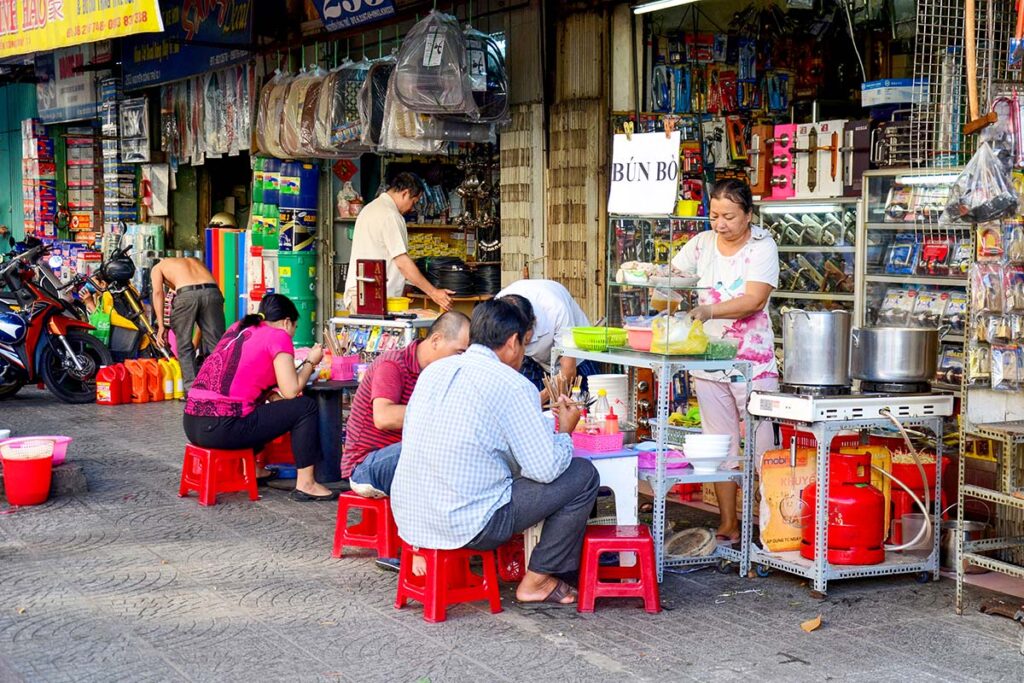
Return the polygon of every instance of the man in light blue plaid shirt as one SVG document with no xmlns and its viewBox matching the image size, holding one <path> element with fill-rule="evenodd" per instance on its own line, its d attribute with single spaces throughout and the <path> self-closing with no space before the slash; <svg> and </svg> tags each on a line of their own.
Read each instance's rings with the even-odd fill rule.
<svg viewBox="0 0 1024 683">
<path fill-rule="evenodd" d="M 489 550 L 506 543 L 511 536 L 544 520 L 543 533 L 515 595 L 520 603 L 574 604 L 575 592 L 557 576 L 578 569 L 583 534 L 599 488 L 599 476 L 589 461 L 573 458 L 570 434 L 580 415 L 562 396 L 555 407 L 562 433 L 555 435 L 541 411 L 536 388 L 519 373 L 533 315 L 499 298 L 476 307 L 470 330 L 470 347 L 464 354 L 436 361 L 422 372 L 406 409 L 402 450 L 391 491 L 391 505 L 401 537 L 413 547 L 440 549 L 469 548 Z M 419 557 L 412 570 L 420 574 Z"/>
</svg>

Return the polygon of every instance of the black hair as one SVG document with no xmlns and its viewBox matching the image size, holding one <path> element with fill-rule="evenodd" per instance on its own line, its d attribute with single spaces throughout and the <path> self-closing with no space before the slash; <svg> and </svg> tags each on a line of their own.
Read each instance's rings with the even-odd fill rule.
<svg viewBox="0 0 1024 683">
<path fill-rule="evenodd" d="M 387 186 L 387 190 L 399 193 L 408 190 L 411 197 L 417 197 L 421 195 L 423 191 L 423 185 L 421 180 L 416 174 L 409 172 L 400 172 L 391 179 Z"/>
<path fill-rule="evenodd" d="M 528 329 L 534 328 L 536 324 L 536 316 L 531 302 L 524 296 L 517 294 L 507 294 L 500 298 L 509 302 L 519 310 L 528 322 Z"/>
<path fill-rule="evenodd" d="M 710 198 L 719 199 L 727 199 L 741 206 L 745 214 L 750 214 L 753 210 L 753 199 L 751 191 L 748 184 L 740 180 L 731 178 L 721 180 L 715 183 L 710 193 Z"/>
<path fill-rule="evenodd" d="M 521 342 L 525 343 L 525 337 L 529 328 L 529 321 L 518 306 L 503 297 L 480 303 L 474 310 L 471 322 L 470 333 L 470 344 L 480 344 L 492 350 L 496 350 L 505 344 L 509 337 L 513 335 L 517 336 Z"/>
<path fill-rule="evenodd" d="M 239 332 L 247 328 L 255 326 L 264 321 L 269 322 L 275 322 L 287 319 L 293 323 L 297 323 L 299 316 L 298 310 L 293 302 L 286 296 L 276 293 L 272 293 L 264 296 L 260 304 L 258 313 L 246 315 L 242 320 L 239 328 Z"/>
<path fill-rule="evenodd" d="M 441 335 L 447 341 L 453 341 L 457 339 L 464 327 L 470 324 L 470 320 L 468 316 L 455 310 L 444 313 L 435 320 L 429 329 L 427 335 L 428 337 L 436 333 Z"/>
</svg>

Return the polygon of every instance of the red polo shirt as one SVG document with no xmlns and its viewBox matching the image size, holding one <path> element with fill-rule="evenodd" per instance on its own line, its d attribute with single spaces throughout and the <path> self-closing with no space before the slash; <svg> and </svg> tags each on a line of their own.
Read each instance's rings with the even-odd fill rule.
<svg viewBox="0 0 1024 683">
<path fill-rule="evenodd" d="M 417 340 L 404 349 L 383 353 L 375 360 L 367 371 L 355 394 L 346 427 L 347 436 L 342 459 L 341 475 L 348 479 L 356 467 L 363 462 L 369 453 L 401 441 L 402 431 L 380 430 L 373 423 L 373 400 L 383 398 L 400 405 L 407 405 L 420 373 L 416 352 L 420 342 Z"/>
</svg>

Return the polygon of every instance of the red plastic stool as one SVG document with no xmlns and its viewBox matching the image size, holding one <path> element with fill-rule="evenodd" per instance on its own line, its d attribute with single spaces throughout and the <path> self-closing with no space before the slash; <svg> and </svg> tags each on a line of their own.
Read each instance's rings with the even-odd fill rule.
<svg viewBox="0 0 1024 683">
<path fill-rule="evenodd" d="M 257 456 L 257 461 L 261 464 L 282 464 L 295 465 L 294 456 L 292 451 L 290 433 L 286 433 L 281 436 L 267 443 L 263 449 Z"/>
<path fill-rule="evenodd" d="M 466 549 L 443 550 L 414 548 L 403 542 L 395 608 L 400 610 L 411 598 L 424 604 L 424 620 L 431 623 L 438 623 L 446 620 L 446 610 L 448 606 L 464 602 L 489 601 L 491 613 L 498 613 L 502 611 L 494 552 Z M 426 575 L 416 577 L 412 572 L 412 559 L 415 554 L 426 560 Z M 469 568 L 470 559 L 477 556 L 481 557 L 483 564 L 483 576 L 473 573 Z"/>
<path fill-rule="evenodd" d="M 661 611 L 658 585 L 655 568 L 654 543 L 649 528 L 645 526 L 632 526 L 592 525 L 587 527 L 583 542 L 577 608 L 579 612 L 593 612 L 596 597 L 637 597 L 643 599 L 645 610 L 650 613 L 657 613 Z M 600 555 L 607 552 L 634 552 L 637 557 L 637 565 L 628 567 L 602 566 L 598 563 Z M 630 580 L 635 582 L 608 583 L 607 579 Z"/>
<path fill-rule="evenodd" d="M 522 581 L 526 571 L 525 555 L 525 542 L 523 534 L 514 534 L 506 543 L 495 549 L 498 574 L 502 581 L 509 583 Z"/>
<path fill-rule="evenodd" d="M 343 546 L 351 546 L 375 549 L 379 557 L 388 558 L 397 558 L 400 545 L 397 529 L 390 507 L 388 498 L 367 498 L 352 492 L 346 492 L 339 496 L 336 526 L 332 556 L 337 558 L 342 556 Z M 348 514 L 350 509 L 358 509 L 362 511 L 362 520 L 352 526 L 348 526 Z"/>
<path fill-rule="evenodd" d="M 258 500 L 254 453 L 251 449 L 237 450 L 206 449 L 187 443 L 178 495 L 185 498 L 191 490 L 199 493 L 199 504 L 206 506 L 216 505 L 216 494 L 243 491 L 248 491 L 250 500 Z"/>
<path fill-rule="evenodd" d="M 914 502 L 910 495 L 895 485 L 891 492 L 892 520 L 902 520 L 902 516 L 907 513 L 922 512 Z M 902 523 L 893 526 L 889 540 L 892 544 L 899 545 L 903 543 Z M 945 510 L 947 506 L 947 499 L 944 491 L 941 495 L 940 509 Z M 923 502 L 924 498 L 924 492 L 916 489 L 914 492 Z M 943 519 L 947 519 L 949 514 L 943 514 Z M 934 501 L 934 489 L 931 494 Z M 932 512 L 928 511 L 929 518 Z"/>
</svg>

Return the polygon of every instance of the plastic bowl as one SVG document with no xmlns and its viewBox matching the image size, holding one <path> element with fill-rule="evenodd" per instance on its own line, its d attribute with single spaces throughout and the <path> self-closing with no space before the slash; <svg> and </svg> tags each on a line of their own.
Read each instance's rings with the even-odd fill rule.
<svg viewBox="0 0 1024 683">
<path fill-rule="evenodd" d="M 634 350 L 644 352 L 650 351 L 653 335 L 653 330 L 649 327 L 645 328 L 641 327 L 626 326 L 629 347 Z"/>
<path fill-rule="evenodd" d="M 34 441 L 51 441 L 53 444 L 53 452 L 52 457 L 54 466 L 60 465 L 65 461 L 69 445 L 72 441 L 72 437 L 51 435 L 45 436 L 33 436 L 15 437 L 0 441 L 0 445 L 19 446 L 27 442 Z"/>
<path fill-rule="evenodd" d="M 412 299 L 402 296 L 404 297 L 388 297 L 386 303 L 386 308 L 387 312 L 397 313 L 398 312 L 403 312 L 408 310 Z"/>
<path fill-rule="evenodd" d="M 720 459 L 712 459 L 690 460 L 690 463 L 693 467 L 695 474 L 712 474 L 718 471 L 719 467 L 727 458 L 722 458 Z"/>
</svg>

